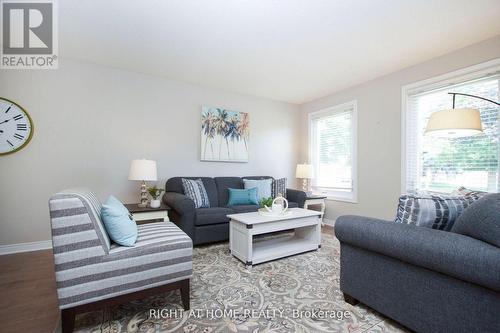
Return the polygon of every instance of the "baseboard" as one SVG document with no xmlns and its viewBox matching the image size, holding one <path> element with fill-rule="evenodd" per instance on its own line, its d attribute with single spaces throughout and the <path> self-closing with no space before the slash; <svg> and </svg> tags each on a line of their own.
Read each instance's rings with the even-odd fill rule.
<svg viewBox="0 0 500 333">
<path fill-rule="evenodd" d="M 0 245 L 0 255 L 4 255 L 8 254 L 26 252 L 50 249 L 52 248 L 52 240 L 44 240 L 46 241 L 31 242 L 25 243 L 21 243 L 5 245 Z"/>
<path fill-rule="evenodd" d="M 324 225 L 332 227 L 334 227 L 335 223 L 335 219 L 331 219 L 323 218 L 323 221 Z"/>
</svg>

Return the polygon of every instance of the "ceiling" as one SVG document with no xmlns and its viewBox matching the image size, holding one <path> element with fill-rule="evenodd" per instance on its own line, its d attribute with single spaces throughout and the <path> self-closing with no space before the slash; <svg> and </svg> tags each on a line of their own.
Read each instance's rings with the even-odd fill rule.
<svg viewBox="0 0 500 333">
<path fill-rule="evenodd" d="M 474 43 L 500 34 L 500 0 L 492 0 L 258 0 L 198 0 L 131 1 L 117 0 L 59 0 L 59 52 L 61 56 L 197 84 L 210 87 L 299 104 L 418 63 Z"/>
</svg>

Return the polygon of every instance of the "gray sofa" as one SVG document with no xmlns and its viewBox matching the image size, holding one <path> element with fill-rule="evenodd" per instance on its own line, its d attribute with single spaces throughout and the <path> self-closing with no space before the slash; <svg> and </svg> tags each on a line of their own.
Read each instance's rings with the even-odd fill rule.
<svg viewBox="0 0 500 333">
<path fill-rule="evenodd" d="M 243 179 L 268 179 L 273 177 L 265 176 L 252 176 L 250 177 L 175 177 L 168 179 L 165 186 L 166 190 L 163 196 L 163 202 L 172 208 L 169 212 L 169 218 L 180 228 L 191 237 L 194 245 L 227 240 L 229 237 L 229 221 L 228 214 L 258 211 L 258 205 L 249 205 L 227 206 L 228 198 L 228 188 L 243 189 Z M 204 185 L 208 195 L 210 203 L 210 208 L 202 208 L 196 209 L 193 201 L 184 194 L 182 183 L 182 178 L 193 179 L 201 179 Z M 286 197 L 289 202 L 289 207 L 303 207 L 306 196 L 305 192 L 292 189 L 286 189 Z"/>
<path fill-rule="evenodd" d="M 340 287 L 347 302 L 355 304 L 359 301 L 417 332 L 500 332 L 500 259 L 499 236 L 500 226 L 498 205 L 500 199 L 497 195 L 496 204 L 483 200 L 483 208 L 478 205 L 479 201 L 467 208 L 476 208 L 466 215 L 466 209 L 462 215 L 469 220 L 468 225 L 455 228 L 461 219 L 459 218 L 451 232 L 357 216 L 343 216 L 337 219 L 334 232 L 340 241 L 341 257 Z M 474 232 L 462 232 L 467 229 Z"/>
</svg>

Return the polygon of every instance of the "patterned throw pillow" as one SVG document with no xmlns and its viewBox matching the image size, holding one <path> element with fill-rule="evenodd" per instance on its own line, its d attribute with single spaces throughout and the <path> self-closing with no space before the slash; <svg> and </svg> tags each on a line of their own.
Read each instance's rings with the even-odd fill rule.
<svg viewBox="0 0 500 333">
<path fill-rule="evenodd" d="M 280 193 L 285 199 L 286 197 L 286 178 L 282 178 L 278 179 L 274 179 L 272 182 L 271 194 L 273 198 L 276 198 Z"/>
<path fill-rule="evenodd" d="M 400 197 L 395 222 L 400 223 L 413 224 L 419 226 L 448 231 L 451 229 L 455 221 L 462 212 L 466 208 L 471 204 L 487 193 L 471 191 L 462 195 L 447 196 L 429 195 L 404 195 Z"/>
<path fill-rule="evenodd" d="M 209 208 L 210 204 L 206 190 L 203 183 L 201 179 L 196 179 L 194 180 L 182 178 L 182 182 L 184 194 L 194 201 L 195 208 Z"/>
<path fill-rule="evenodd" d="M 471 197 L 475 200 L 477 200 L 484 196 L 484 195 L 488 194 L 488 192 L 478 191 L 471 190 L 464 187 L 459 187 L 456 191 L 452 192 L 452 195 L 457 195 L 462 196 Z"/>
</svg>

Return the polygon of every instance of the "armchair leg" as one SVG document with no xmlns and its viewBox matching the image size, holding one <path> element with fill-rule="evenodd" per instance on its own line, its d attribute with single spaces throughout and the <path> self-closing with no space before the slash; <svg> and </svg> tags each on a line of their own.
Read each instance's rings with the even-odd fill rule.
<svg viewBox="0 0 500 333">
<path fill-rule="evenodd" d="M 360 301 L 351 296 L 345 293 L 343 293 L 344 301 L 353 306 L 357 305 L 359 302 Z"/>
<path fill-rule="evenodd" d="M 61 312 L 61 317 L 62 333 L 72 333 L 74 328 L 75 320 L 75 309 L 71 308 L 67 309 L 62 309 Z"/>
<path fill-rule="evenodd" d="M 190 310 L 190 280 L 188 279 L 181 281 L 181 285 L 180 290 L 181 294 L 181 298 L 183 305 L 184 310 Z"/>
</svg>

